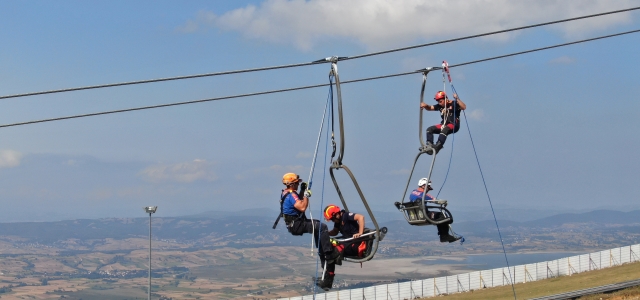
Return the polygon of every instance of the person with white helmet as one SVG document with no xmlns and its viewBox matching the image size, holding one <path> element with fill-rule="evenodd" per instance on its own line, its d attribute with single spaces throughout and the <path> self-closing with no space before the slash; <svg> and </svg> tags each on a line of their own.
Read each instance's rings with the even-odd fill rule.
<svg viewBox="0 0 640 300">
<path fill-rule="evenodd" d="M 288 231 L 293 235 L 302 235 L 305 233 L 314 233 L 314 241 L 318 241 L 318 254 L 321 260 L 332 263 L 339 257 L 339 253 L 334 248 L 331 243 L 327 225 L 321 224 L 319 220 L 313 219 L 307 219 L 305 213 L 309 205 L 309 197 L 311 197 L 311 190 L 299 191 L 304 194 L 301 198 L 298 192 L 298 189 L 302 181 L 296 173 L 286 173 L 283 177 L 282 181 L 285 186 L 281 194 L 281 212 L 284 218 Z"/>
<path fill-rule="evenodd" d="M 426 200 L 432 200 L 435 198 L 427 192 L 434 189 L 431 186 L 431 181 L 426 178 L 421 178 L 418 182 L 418 187 L 411 192 L 410 197 L 410 202 L 415 202 L 422 201 L 423 195 Z M 437 224 L 438 234 L 440 238 L 440 242 L 454 242 L 460 239 L 459 237 L 455 237 L 449 234 L 449 223 L 444 223 L 442 224 Z M 429 212 L 428 210 L 429 218 L 436 220 L 443 217 L 443 214 L 440 212 Z"/>
<path fill-rule="evenodd" d="M 460 116 L 461 110 L 466 110 L 466 104 L 460 100 L 457 94 L 453 94 L 455 101 L 449 99 L 444 91 L 438 91 L 434 98 L 438 103 L 434 105 L 429 105 L 424 102 L 420 104 L 421 109 L 425 109 L 429 111 L 440 111 L 442 120 L 440 124 L 430 126 L 426 131 L 427 145 L 430 149 L 427 150 L 427 154 L 432 155 L 434 150 L 436 154 L 441 150 L 449 134 L 458 132 L 460 125 Z M 434 146 L 434 133 L 440 135 L 437 142 Z"/>
</svg>

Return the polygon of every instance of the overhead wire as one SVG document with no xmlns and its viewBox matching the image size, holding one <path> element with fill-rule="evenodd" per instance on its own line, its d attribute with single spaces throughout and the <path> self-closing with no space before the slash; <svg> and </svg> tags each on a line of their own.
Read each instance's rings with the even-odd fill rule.
<svg viewBox="0 0 640 300">
<path fill-rule="evenodd" d="M 418 48 L 459 41 L 480 37 L 509 32 L 533 28 L 543 26 L 573 21 L 612 14 L 626 12 L 640 9 L 640 6 L 631 8 L 583 16 L 547 22 L 501 30 L 485 33 L 456 38 L 435 42 L 427 43 L 411 46 L 376 52 L 374 52 L 367 54 L 352 56 L 342 59 L 345 60 L 355 59 L 372 56 L 413 49 Z"/>
<path fill-rule="evenodd" d="M 196 100 L 155 105 L 91 113 L 68 116 L 44 119 L 21 122 L 0 125 L 1 128 L 64 120 L 87 117 L 111 114 L 151 109 L 215 101 L 278 93 L 316 88 L 328 86 L 330 84 L 316 84 L 289 88 L 249 93 L 226 96 Z M 451 68 L 474 64 L 509 57 L 530 53 L 561 47 L 603 39 L 625 35 L 640 32 L 639 29 L 619 33 L 607 35 L 549 46 L 518 52 L 476 60 L 452 65 L 448 66 Z M 344 84 L 383 79 L 402 76 L 424 72 L 421 70 L 413 71 L 384 75 L 364 78 L 344 81 L 342 83 Z"/>
<path fill-rule="evenodd" d="M 284 65 L 226 71 L 180 76 L 115 83 L 104 84 L 44 91 L 31 92 L 0 96 L 0 100 L 5 99 L 58 93 L 123 86 L 160 82 L 190 79 L 235 74 L 299 67 L 328 63 L 328 60 L 317 60 L 317 61 Z M 350 60 L 379 55 L 408 50 L 459 41 L 481 37 L 544 26 L 608 15 L 632 11 L 640 9 L 640 6 L 630 8 L 576 17 L 546 22 L 484 33 L 426 43 L 405 47 L 398 48 L 341 58 L 338 60 Z"/>
</svg>

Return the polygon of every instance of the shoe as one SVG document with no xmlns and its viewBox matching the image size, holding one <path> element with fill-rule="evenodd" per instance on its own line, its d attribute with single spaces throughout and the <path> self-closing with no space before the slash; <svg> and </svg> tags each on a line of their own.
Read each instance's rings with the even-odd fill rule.
<svg viewBox="0 0 640 300">
<path fill-rule="evenodd" d="M 426 152 L 428 155 L 432 155 L 433 154 L 434 144 L 432 142 L 428 141 L 427 142 L 426 148 Z"/>
<path fill-rule="evenodd" d="M 335 274 L 325 274 L 324 279 L 321 278 L 317 278 L 316 281 L 316 285 L 321 288 L 325 291 L 329 291 L 332 288 L 333 280 L 335 276 Z"/>
<path fill-rule="evenodd" d="M 455 237 L 448 234 L 444 234 L 446 235 L 440 235 L 440 242 L 443 243 L 447 242 L 450 243 L 454 242 L 460 239 L 460 237 Z"/>
<path fill-rule="evenodd" d="M 433 150 L 434 149 L 436 154 L 443 148 L 443 144 L 439 142 L 437 143 L 433 146 Z"/>
<path fill-rule="evenodd" d="M 395 202 L 394 204 L 399 211 L 401 208 L 400 209 L 401 203 L 399 202 Z"/>
</svg>

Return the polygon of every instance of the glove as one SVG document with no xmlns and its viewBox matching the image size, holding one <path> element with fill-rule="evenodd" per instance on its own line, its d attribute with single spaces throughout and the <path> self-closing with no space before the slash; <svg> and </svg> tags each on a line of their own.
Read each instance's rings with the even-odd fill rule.
<svg viewBox="0 0 640 300">
<path fill-rule="evenodd" d="M 308 198 L 309 198 L 313 195 L 312 194 L 311 190 L 307 189 L 304 193 L 304 196 Z"/>
</svg>

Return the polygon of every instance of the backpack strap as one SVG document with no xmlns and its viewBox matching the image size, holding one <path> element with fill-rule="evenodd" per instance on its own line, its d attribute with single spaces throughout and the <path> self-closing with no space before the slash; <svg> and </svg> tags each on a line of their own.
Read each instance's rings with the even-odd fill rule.
<svg viewBox="0 0 640 300">
<path fill-rule="evenodd" d="M 284 189 L 282 195 L 281 193 L 280 206 L 280 213 L 277 218 L 272 228 L 275 230 L 280 219 L 284 216 L 283 209 L 283 205 L 284 201 L 286 198 L 291 192 L 291 190 L 287 190 L 287 193 L 284 193 Z"/>
</svg>

